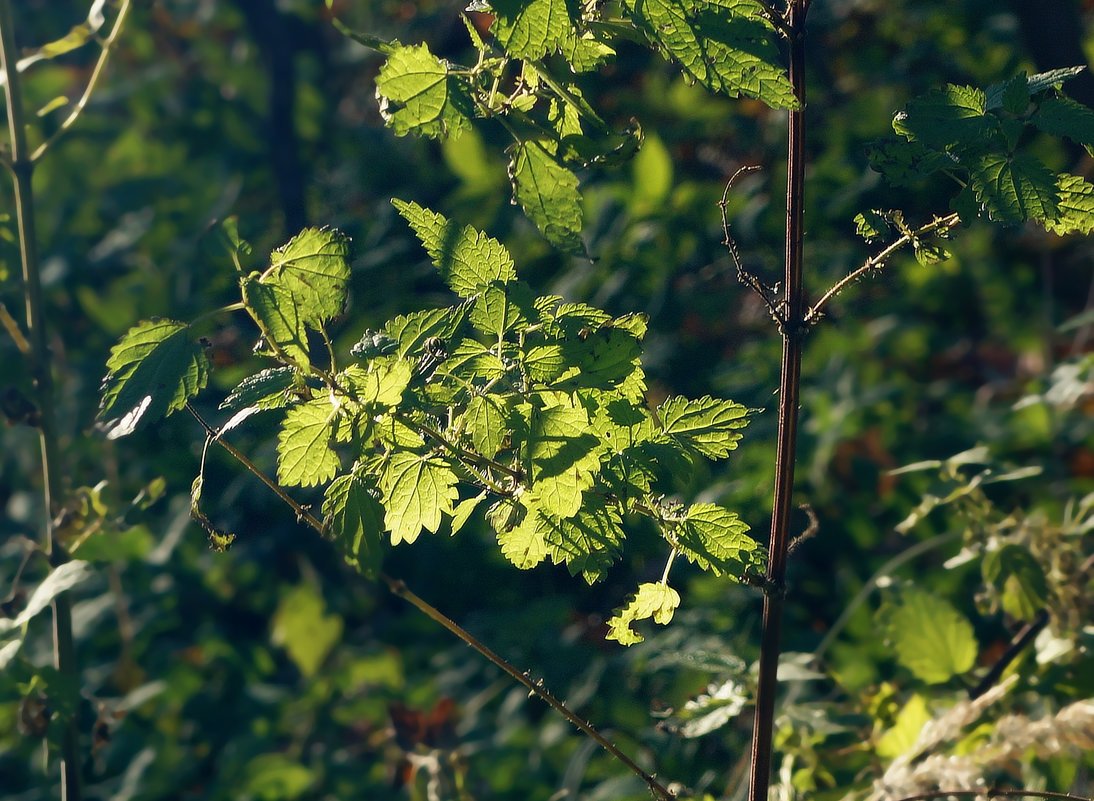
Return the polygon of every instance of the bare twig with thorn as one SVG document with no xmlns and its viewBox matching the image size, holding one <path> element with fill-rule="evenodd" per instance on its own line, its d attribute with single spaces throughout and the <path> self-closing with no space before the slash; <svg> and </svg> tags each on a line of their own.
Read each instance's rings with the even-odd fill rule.
<svg viewBox="0 0 1094 801">
<path fill-rule="evenodd" d="M 742 175 L 761 170 L 759 166 L 747 165 L 739 168 L 727 182 L 723 195 L 718 204 L 721 211 L 724 236 L 723 244 L 727 247 L 737 273 L 740 282 L 755 292 L 765 305 L 774 320 L 782 327 L 785 321 L 775 301 L 776 290 L 762 281 L 759 277 L 744 266 L 738 247 L 730 232 L 727 209 L 729 193 L 736 182 Z"/>
</svg>

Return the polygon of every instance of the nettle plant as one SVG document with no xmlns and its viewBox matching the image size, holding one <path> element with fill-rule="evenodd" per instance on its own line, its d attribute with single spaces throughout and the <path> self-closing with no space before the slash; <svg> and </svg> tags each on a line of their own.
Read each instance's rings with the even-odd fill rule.
<svg viewBox="0 0 1094 801">
<path fill-rule="evenodd" d="M 765 303 L 783 340 L 773 512 L 766 549 L 748 535 L 748 526 L 736 513 L 712 503 L 685 503 L 673 498 L 674 479 L 698 459 L 724 460 L 736 447 L 751 410 L 730 400 L 669 398 L 655 408 L 648 407 L 640 359 L 647 319 L 637 313 L 615 317 L 590 306 L 536 293 L 518 279 L 512 258 L 497 240 L 409 201 L 394 202 L 458 300 L 450 306 L 398 316 L 378 331 L 365 331 L 349 354 L 336 352 L 329 329 L 342 325 L 350 273 L 348 239 L 332 229 L 308 229 L 277 250 L 260 271 L 243 265 L 253 256 L 231 223 L 224 228 L 239 275 L 242 301 L 228 308 L 246 311 L 262 333 L 255 353 L 273 364 L 238 385 L 221 404 L 228 421 L 215 428 L 190 408 L 214 443 L 227 449 L 294 509 L 301 520 L 335 541 L 360 572 L 380 579 L 523 683 L 640 776 L 658 799 L 676 795 L 548 693 L 380 569 L 383 549 L 411 544 L 424 532 L 458 532 L 481 507 L 507 560 L 523 570 L 549 560 L 594 583 L 623 552 L 627 515 L 652 519 L 664 542 L 665 568 L 661 581 L 641 584 L 610 621 L 608 637 L 626 645 L 640 641 L 635 621 L 669 622 L 682 599 L 668 581 L 678 555 L 704 570 L 761 588 L 764 602 L 749 791 L 751 801 L 766 800 L 770 777 L 785 570 L 790 551 L 801 356 L 805 337 L 840 292 L 908 248 L 926 265 L 947 258 L 946 243 L 960 228 L 980 220 L 1010 225 L 1031 222 L 1059 235 L 1094 230 L 1094 183 L 1052 169 L 1040 158 L 1040 137 L 1064 137 L 1094 148 L 1094 112 L 1064 97 L 1059 86 L 1079 68 L 1013 78 L 984 90 L 951 84 L 912 101 L 893 119 L 894 136 L 873 146 L 872 163 L 895 186 L 933 183 L 954 188 L 948 201 L 933 213 L 891 208 L 865 209 L 855 219 L 858 234 L 880 249 L 810 303 L 803 284 L 805 82 L 804 41 L 810 0 L 790 0 L 780 9 L 760 0 L 629 0 L 599 4 L 559 0 L 476 1 L 463 18 L 475 56 L 468 66 L 438 58 L 424 44 L 404 45 L 336 26 L 387 57 L 376 80 L 381 112 L 395 133 L 445 139 L 481 124 L 500 125 L 514 140 L 508 151 L 513 198 L 548 241 L 564 254 L 585 256 L 579 176 L 626 159 L 642 144 L 639 124 L 613 131 L 580 89 L 624 41 L 643 43 L 679 65 L 687 78 L 720 95 L 753 98 L 788 114 L 785 270 L 777 285 L 751 270 L 725 225 L 725 245 L 742 282 Z M 110 437 L 121 437 L 184 407 L 207 383 L 210 367 L 203 342 L 187 323 L 158 319 L 138 324 L 111 351 L 99 419 Z M 257 413 L 279 413 L 276 479 L 266 476 L 224 436 Z M 219 548 L 232 541 L 201 513 L 201 474 L 193 485 L 193 510 Z M 293 500 L 289 489 L 324 486 L 320 516 Z M 966 656 L 947 675 L 972 668 Z"/>
<path fill-rule="evenodd" d="M 668 583 L 670 566 L 677 555 L 721 576 L 761 578 L 764 554 L 738 515 L 712 503 L 686 505 L 666 497 L 666 489 L 696 458 L 725 459 L 736 447 L 750 410 L 729 400 L 669 398 L 652 410 L 644 404 L 646 388 L 639 359 L 647 320 L 638 314 L 619 317 L 553 295 L 537 297 L 518 277 L 510 255 L 498 241 L 413 203 L 395 202 L 460 303 L 396 317 L 378 331 L 367 331 L 348 354 L 336 354 L 326 329 L 347 304 L 349 241 L 330 229 L 306 229 L 272 254 L 264 272 L 240 270 L 241 304 L 263 334 L 255 352 L 276 364 L 243 380 L 220 405 L 232 417 L 210 437 L 217 439 L 259 411 L 284 410 L 277 445 L 277 481 L 281 487 L 325 486 L 321 528 L 367 576 L 378 574 L 386 531 L 392 546 L 413 543 L 424 531 L 457 534 L 481 504 L 506 558 L 519 569 L 531 568 L 548 559 L 593 584 L 617 559 L 624 544 L 623 515 L 638 514 L 654 520 L 666 543 L 666 565 L 661 582 L 642 584 L 611 621 L 609 637 L 627 645 L 643 639 L 630 624 L 647 617 L 668 624 L 681 598 Z M 183 322 L 156 319 L 134 327 L 112 351 L 99 414 L 109 437 L 119 437 L 184 406 L 206 383 L 210 369 L 203 344 Z M 199 474 L 192 491 L 193 509 L 219 548 L 230 542 L 199 510 L 203 479 Z M 251 249 L 235 238 L 237 264 Z"/>
</svg>

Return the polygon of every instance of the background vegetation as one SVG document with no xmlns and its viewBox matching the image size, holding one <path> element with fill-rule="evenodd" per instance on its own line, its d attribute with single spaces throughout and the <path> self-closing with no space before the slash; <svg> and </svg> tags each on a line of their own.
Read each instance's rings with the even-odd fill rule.
<svg viewBox="0 0 1094 801">
<path fill-rule="evenodd" d="M 650 317 L 645 366 L 653 397 L 712 394 L 771 412 L 780 348 L 763 305 L 736 282 L 716 201 L 740 164 L 766 166 L 737 185 L 729 208 L 739 246 L 772 276 L 781 260 L 783 116 L 756 102 L 716 99 L 640 47 L 625 48 L 585 91 L 616 129 L 640 119 L 646 140 L 632 162 L 590 175 L 583 188 L 588 259 L 558 255 L 510 202 L 499 127 L 441 143 L 391 135 L 373 97 L 381 57 L 341 37 L 315 2 L 163 0 L 135 5 L 88 112 L 38 169 L 39 233 L 57 379 L 71 532 L 98 531 L 87 557 L 102 567 L 72 593 L 82 684 L 66 689 L 52 673 L 47 615 L 35 618 L 20 656 L 0 677 L 0 799 L 39 799 L 56 778 L 55 726 L 34 702 L 70 698 L 89 750 L 88 796 L 101 799 L 546 798 L 641 799 L 647 790 L 507 678 L 380 585 L 367 583 L 222 452 L 209 452 L 204 509 L 217 526 L 239 536 L 228 553 L 215 553 L 189 515 L 189 491 L 205 435 L 180 414 L 129 440 L 107 441 L 92 429 L 108 349 L 136 320 L 161 314 L 187 320 L 236 298 L 233 272 L 212 223 L 231 214 L 261 255 L 307 224 L 333 225 L 352 236 L 351 310 L 338 334 L 346 347 L 397 313 L 445 302 L 445 288 L 388 199 L 409 198 L 502 239 L 534 289 Z M 970 694 L 1026 621 L 1045 629 L 1010 669 L 1018 678 L 926 750 L 952 757 L 935 777 L 946 787 L 972 779 L 959 757 L 980 754 L 985 781 L 1089 794 L 1094 735 L 1090 543 L 1094 506 L 1091 242 L 1026 229 L 974 226 L 956 241 L 950 261 L 922 267 L 910 254 L 842 296 L 805 350 L 800 493 L 819 517 L 819 532 L 793 554 L 785 647 L 823 660 L 795 659 L 779 734 L 779 797 L 895 797 L 883 786 L 921 787 L 897 772 L 927 721 Z M 528 668 L 661 777 L 715 797 L 738 797 L 746 764 L 749 717 L 734 706 L 757 654 L 758 592 L 684 570 L 687 604 L 671 627 L 629 650 L 604 641 L 606 613 L 637 583 L 659 577 L 662 555 L 638 550 L 593 589 L 551 566 L 517 573 L 501 557 L 479 519 L 458 540 L 439 535 L 387 553 L 384 566 L 516 664 Z M 809 149 L 807 284 L 814 296 L 873 252 L 854 236 L 853 215 L 894 201 L 865 153 L 910 98 L 944 82 L 977 85 L 1086 61 L 1090 13 L 1077 2 L 1022 3 L 817 0 L 810 18 Z M 13 419 L 0 448 L 0 592 L 13 618 L 47 569 L 28 554 L 42 515 L 35 431 Z M 769 412 L 755 418 L 729 469 L 707 468 L 680 495 L 727 504 L 762 533 L 770 512 L 775 421 Z M 936 683 L 886 643 L 923 597 L 945 601 L 973 626 L 976 666 Z M 439 56 L 465 60 L 470 43 L 455 2 L 374 2 L 335 8 L 355 28 L 429 45 Z M 199 411 L 219 420 L 215 404 L 250 368 L 256 331 L 241 319 L 209 324 L 214 390 Z M 88 47 L 36 66 L 24 80 L 30 109 L 81 91 L 97 53 Z M 87 16 L 86 3 L 27 0 L 14 9 L 22 47 L 55 40 Z M 7 193 L 0 222 L 0 301 L 19 317 L 18 257 Z M 1006 584 L 1017 569 L 989 567 L 979 550 L 1009 544 L 1032 556 L 1037 578 Z M 274 463 L 272 424 L 259 422 L 232 440 L 268 470 Z M 1090 177 L 1093 164 L 1084 149 L 1036 142 L 1052 166 Z M 1 384 L 26 392 L 28 377 L 15 342 L 0 337 Z M 931 185 L 898 190 L 902 207 L 925 216 L 938 209 Z M 1065 86 L 1073 98 L 1094 102 L 1089 72 Z M 38 120 L 47 133 L 68 113 L 57 108 Z"/>
</svg>

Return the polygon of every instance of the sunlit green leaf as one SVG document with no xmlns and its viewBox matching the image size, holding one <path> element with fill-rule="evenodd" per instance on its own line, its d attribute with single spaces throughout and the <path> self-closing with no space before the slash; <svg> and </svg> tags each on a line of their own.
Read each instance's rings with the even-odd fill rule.
<svg viewBox="0 0 1094 801">
<path fill-rule="evenodd" d="M 338 374 L 337 379 L 358 402 L 379 407 L 393 407 L 399 405 L 404 393 L 412 378 L 414 367 L 412 361 L 390 357 L 382 357 L 369 362 L 367 368 L 360 365 L 353 365 Z"/>
<path fill-rule="evenodd" d="M 877 755 L 887 758 L 894 758 L 909 752 L 914 747 L 923 728 L 932 717 L 924 698 L 917 694 L 912 696 L 899 712 L 893 725 L 879 739 L 876 745 Z"/>
<path fill-rule="evenodd" d="M 457 135 L 470 124 L 469 118 L 472 112 L 471 100 L 462 78 L 453 74 L 448 64 L 434 56 L 425 45 L 398 46 L 391 54 L 377 76 L 376 84 L 381 114 L 397 135 L 401 136 L 411 132 L 430 137 L 441 138 Z"/>
<path fill-rule="evenodd" d="M 658 407 L 657 414 L 660 419 L 662 432 L 685 447 L 694 450 L 710 459 L 726 458 L 742 437 L 740 430 L 748 425 L 748 408 L 732 401 L 715 399 L 709 396 L 693 400 L 677 397 L 669 398 Z"/>
<path fill-rule="evenodd" d="M 532 491 L 537 499 L 537 505 L 545 511 L 559 518 L 573 517 L 581 507 L 583 491 L 591 487 L 600 464 L 597 449 L 600 442 L 589 431 L 588 415 L 583 409 L 559 405 L 547 409 L 531 408 L 528 429 L 527 455 L 531 465 Z"/>
<path fill-rule="evenodd" d="M 617 508 L 607 503 L 599 496 L 586 501 L 576 515 L 568 519 L 555 519 L 547 516 L 543 519 L 546 524 L 545 537 L 549 553 L 554 563 L 565 563 L 571 575 L 582 574 L 586 581 L 591 584 L 598 580 L 619 555 L 619 549 L 624 537 L 621 517 Z"/>
<path fill-rule="evenodd" d="M 285 648 L 288 654 L 303 676 L 310 678 L 314 676 L 332 649 L 342 637 L 343 621 L 337 614 L 326 614 L 323 597 L 317 590 L 309 585 L 301 585 L 292 589 L 283 597 L 273 618 L 271 638 L 274 644 Z"/>
<path fill-rule="evenodd" d="M 207 384 L 209 369 L 208 361 L 202 346 L 190 337 L 188 325 L 170 320 L 144 321 L 131 329 L 112 349 L 107 363 L 108 373 L 103 382 L 98 420 L 101 427 L 112 440 L 130 434 L 143 424 L 157 420 L 181 408 Z"/>
<path fill-rule="evenodd" d="M 498 42 L 512 57 L 536 61 L 557 50 L 566 41 L 573 38 L 573 24 L 574 8 L 572 0 L 491 0 L 491 7 L 495 15 L 491 30 Z"/>
<path fill-rule="evenodd" d="M 632 624 L 638 621 L 651 618 L 658 624 L 668 625 L 680 603 L 680 597 L 676 590 L 662 583 L 643 583 L 623 607 L 617 609 L 615 615 L 608 621 L 609 631 L 607 638 L 618 642 L 623 645 L 632 645 L 643 641 L 644 637 L 632 629 Z"/>
<path fill-rule="evenodd" d="M 547 240 L 564 252 L 570 254 L 584 254 L 584 245 L 579 235 L 582 227 L 582 209 L 577 176 L 560 164 L 538 141 L 521 141 L 510 149 L 511 160 L 509 171 L 514 197 Z"/>
<path fill-rule="evenodd" d="M 457 485 L 458 478 L 448 465 L 436 458 L 402 451 L 394 453 L 385 466 L 380 478 L 385 514 L 385 526 L 390 531 L 393 546 L 402 542 L 413 543 L 424 529 L 435 534 L 440 526 L 443 514 L 452 515 L 454 502 L 458 499 Z"/>
<path fill-rule="evenodd" d="M 1094 229 L 1094 184 L 1078 176 L 1066 174 L 1059 174 L 1056 185 L 1059 196 L 1058 217 L 1041 221 L 1047 230 L 1060 235 L 1071 233 L 1090 234 Z"/>
<path fill-rule="evenodd" d="M 701 503 L 689 506 L 685 518 L 674 527 L 679 551 L 689 560 L 705 570 L 709 570 L 716 574 L 740 578 L 747 567 L 757 567 L 763 564 L 763 548 L 747 534 L 750 528 L 737 514 L 711 503 Z"/>
<path fill-rule="evenodd" d="M 488 395 L 476 395 L 468 403 L 461 422 L 469 438 L 479 453 L 488 458 L 493 458 L 501 449 L 507 438 L 507 432 L 509 427 L 508 412 L 497 397 Z"/>
<path fill-rule="evenodd" d="M 306 228 L 271 254 L 271 266 L 262 280 L 277 283 L 290 292 L 296 300 L 301 318 L 305 325 L 315 328 L 341 314 L 345 307 L 350 269 L 348 260 L 350 240 L 343 234 L 330 228 Z"/>
<path fill-rule="evenodd" d="M 764 18 L 761 4 L 752 0 L 627 0 L 635 16 L 635 21 L 651 41 L 658 45 L 672 58 L 678 61 L 689 74 L 710 90 L 733 97 L 744 95 L 758 99 L 773 108 L 794 109 L 798 104 L 781 59 L 771 23 Z"/>
<path fill-rule="evenodd" d="M 283 408 L 288 402 L 287 390 L 295 383 L 296 371 L 288 367 L 277 367 L 263 370 L 242 380 L 229 394 L 219 406 L 221 410 L 237 411 L 249 407 L 260 409 L 270 409 Z"/>
<path fill-rule="evenodd" d="M 291 408 L 287 414 L 278 437 L 278 481 L 285 486 L 311 486 L 325 482 L 334 477 L 340 466 L 338 457 L 331 447 L 337 410 L 327 398 L 320 398 Z"/>
<path fill-rule="evenodd" d="M 507 250 L 496 240 L 469 226 L 461 226 L 438 214 L 416 204 L 395 199 L 392 203 L 413 229 L 446 282 L 457 295 L 468 299 L 478 294 L 482 287 L 497 282 L 505 284 L 515 280 L 516 274 L 512 259 Z"/>
<path fill-rule="evenodd" d="M 266 283 L 253 274 L 242 282 L 243 299 L 248 312 L 258 325 L 272 354 L 278 354 L 299 367 L 306 369 L 310 366 L 309 350 L 304 318 L 292 293 L 277 283 Z"/>
<path fill-rule="evenodd" d="M 929 684 L 939 684 L 947 681 L 954 676 L 964 674 L 974 666 L 978 648 L 972 628 L 967 619 L 961 615 L 944 599 L 920 589 L 908 589 L 902 593 L 897 605 L 890 613 L 888 620 L 888 636 L 893 642 L 897 660 L 918 678 Z"/>
<path fill-rule="evenodd" d="M 326 530 L 339 547 L 347 563 L 356 568 L 370 578 L 375 576 L 379 569 L 382 557 L 383 508 L 361 476 L 355 473 L 337 477 L 327 488 L 322 508 Z"/>
</svg>

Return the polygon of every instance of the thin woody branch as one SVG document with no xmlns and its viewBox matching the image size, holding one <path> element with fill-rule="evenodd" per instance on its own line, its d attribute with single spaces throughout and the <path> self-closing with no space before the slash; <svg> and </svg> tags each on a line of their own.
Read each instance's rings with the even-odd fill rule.
<svg viewBox="0 0 1094 801">
<path fill-rule="evenodd" d="M 904 797 L 898 801 L 932 801 L 932 799 L 947 798 L 1029 798 L 1054 799 L 1060 801 L 1094 801 L 1088 797 L 1069 793 L 1045 791 L 1002 789 L 993 788 L 989 789 L 963 790 L 942 790 Z"/>
<path fill-rule="evenodd" d="M 739 281 L 754 292 L 762 300 L 772 317 L 782 327 L 784 320 L 775 300 L 775 289 L 767 284 L 757 275 L 745 267 L 736 243 L 731 234 L 727 210 L 729 194 L 735 183 L 742 175 L 761 170 L 759 166 L 747 165 L 741 167 L 731 176 L 726 185 L 721 199 L 718 204 L 721 212 L 724 236 L 723 245 L 727 248 L 736 271 Z"/>
<path fill-rule="evenodd" d="M 960 223 L 960 217 L 956 212 L 943 217 L 939 217 L 913 231 L 906 231 L 896 240 L 879 253 L 867 259 L 863 264 L 836 283 L 810 308 L 805 318 L 806 324 L 814 324 L 820 320 L 827 304 L 850 285 L 872 271 L 883 268 L 891 257 L 899 250 L 920 238 L 928 235 L 945 233 Z"/>
<path fill-rule="evenodd" d="M 35 163 L 66 133 L 74 126 L 85 109 L 104 70 L 115 42 L 123 27 L 130 8 L 130 0 L 123 0 L 112 28 L 106 39 L 102 41 L 100 53 L 84 91 L 73 109 L 53 134 L 36 148 L 30 157 Z"/>
<path fill-rule="evenodd" d="M 393 594 L 403 599 L 456 636 L 481 655 L 554 709 L 576 728 L 643 780 L 657 801 L 673 801 L 675 795 L 653 775 L 647 772 L 588 722 L 579 716 L 545 687 L 542 680 L 534 680 L 528 672 L 521 671 L 435 607 L 410 590 L 403 581 L 381 572 L 379 577 Z M 259 468 L 244 454 L 220 436 L 220 432 L 209 424 L 189 402 L 187 408 L 213 442 L 221 446 L 246 469 L 270 489 L 295 512 L 299 520 L 323 536 L 327 535 L 324 524 L 291 496 Z"/>
</svg>

